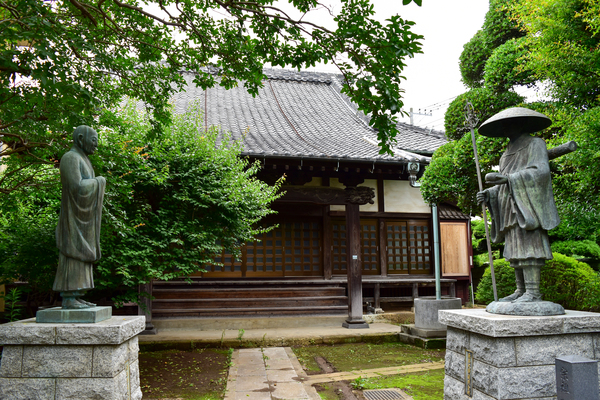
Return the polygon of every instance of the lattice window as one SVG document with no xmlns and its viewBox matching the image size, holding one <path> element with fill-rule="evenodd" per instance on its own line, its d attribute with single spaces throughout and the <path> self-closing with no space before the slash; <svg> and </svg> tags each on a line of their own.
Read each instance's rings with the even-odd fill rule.
<svg viewBox="0 0 600 400">
<path fill-rule="evenodd" d="M 322 270 L 321 237 L 321 224 L 317 222 L 296 222 L 283 224 L 284 242 L 284 256 L 285 276 L 304 275 L 318 275 Z"/>
<path fill-rule="evenodd" d="M 332 258 L 333 274 L 345 274 L 347 265 L 346 252 L 347 245 L 346 232 L 346 225 L 344 221 L 332 221 Z"/>
<path fill-rule="evenodd" d="M 360 236 L 361 248 L 362 268 L 363 274 L 378 274 L 379 270 L 378 233 L 378 225 L 377 220 L 360 220 L 361 229 Z"/>
<path fill-rule="evenodd" d="M 407 222 L 386 222 L 387 264 L 388 274 L 408 274 L 409 270 L 408 251 L 409 253 L 408 242 Z"/>
<path fill-rule="evenodd" d="M 408 227 L 410 266 L 410 272 L 418 274 L 427 274 L 431 272 L 430 247 L 430 239 L 429 228 L 426 222 L 409 222 Z"/>
</svg>

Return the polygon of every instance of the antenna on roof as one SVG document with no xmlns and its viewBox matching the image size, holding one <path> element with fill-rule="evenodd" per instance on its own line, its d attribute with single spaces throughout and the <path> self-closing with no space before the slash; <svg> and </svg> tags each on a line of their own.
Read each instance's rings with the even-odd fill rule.
<svg viewBox="0 0 600 400">
<path fill-rule="evenodd" d="M 414 112 L 412 107 L 411 107 L 409 112 L 410 118 L 410 125 L 414 125 L 413 117 L 414 115 L 421 116 L 432 116 L 432 110 L 428 110 L 430 111 L 428 113 L 426 109 L 422 110 L 425 112 L 421 113 L 421 109 L 419 107 L 418 112 Z"/>
</svg>

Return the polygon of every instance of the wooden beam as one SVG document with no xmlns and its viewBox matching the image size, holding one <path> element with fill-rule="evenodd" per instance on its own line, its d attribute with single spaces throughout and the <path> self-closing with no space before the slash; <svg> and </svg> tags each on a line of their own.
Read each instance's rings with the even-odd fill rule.
<svg viewBox="0 0 600 400">
<path fill-rule="evenodd" d="M 281 190 L 286 192 L 283 197 L 277 200 L 278 203 L 286 202 L 303 203 L 309 203 L 325 205 L 344 205 L 350 203 L 354 203 L 358 205 L 373 203 L 374 192 L 372 188 L 364 187 L 351 187 L 346 189 L 320 186 L 283 186 Z"/>
</svg>

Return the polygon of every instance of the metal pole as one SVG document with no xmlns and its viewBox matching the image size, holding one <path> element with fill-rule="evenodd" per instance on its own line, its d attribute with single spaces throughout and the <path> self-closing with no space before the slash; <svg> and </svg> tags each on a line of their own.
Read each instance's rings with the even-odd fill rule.
<svg viewBox="0 0 600 400">
<path fill-rule="evenodd" d="M 481 175 L 477 149 L 474 128 L 477 123 L 472 104 L 467 100 L 465 107 L 467 123 L 470 127 L 473 148 L 479 187 L 479 192 L 483 191 L 483 185 Z M 487 247 L 491 273 L 494 298 L 495 301 L 498 301 L 496 282 L 493 261 L 493 256 L 491 246 L 488 224 L 487 220 L 486 205 L 485 200 L 482 204 L 482 211 L 486 236 Z"/>
<path fill-rule="evenodd" d="M 440 282 L 441 275 L 440 266 L 439 243 L 439 234 L 438 213 L 437 204 L 435 204 L 431 206 L 432 208 L 433 225 L 434 245 L 434 258 L 435 280 L 436 296 L 436 300 L 441 300 L 441 280 Z"/>
</svg>

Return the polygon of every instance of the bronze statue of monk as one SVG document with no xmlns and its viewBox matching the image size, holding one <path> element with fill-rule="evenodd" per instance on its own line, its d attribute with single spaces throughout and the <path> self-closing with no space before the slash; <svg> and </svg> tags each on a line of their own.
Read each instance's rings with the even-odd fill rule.
<svg viewBox="0 0 600 400">
<path fill-rule="evenodd" d="M 540 291 L 541 269 L 545 261 L 553 258 L 547 231 L 556 227 L 560 222 L 558 213 L 554 200 L 550 172 L 548 151 L 544 140 L 529 134 L 551 126 L 551 120 L 543 114 L 528 109 L 516 107 L 502 111 L 483 123 L 479 129 L 481 135 L 493 137 L 508 137 L 510 140 L 506 150 L 500 160 L 498 173 L 490 173 L 486 175 L 486 182 L 495 186 L 478 193 L 477 198 L 479 203 L 486 201 L 492 218 L 490 237 L 494 243 L 505 242 L 504 257 L 515 270 L 516 282 L 516 291 L 510 295 L 490 304 L 487 309 L 491 313 L 522 315 L 549 315 L 564 314 L 564 309 L 559 305 L 543 301 Z"/>
<path fill-rule="evenodd" d="M 106 181 L 104 177 L 96 177 L 88 156 L 94 153 L 98 145 L 98 136 L 95 130 L 87 126 L 78 126 L 73 133 L 73 147 L 60 160 L 60 172 L 62 187 L 62 195 L 60 216 L 58 225 L 56 229 L 56 240 L 57 246 L 60 251 L 58 268 L 52 290 L 61 292 L 63 309 L 80 309 L 96 306 L 80 298 L 87 292 L 94 287 L 92 264 L 101 258 L 100 239 L 101 220 L 103 200 L 105 191 Z"/>
</svg>

